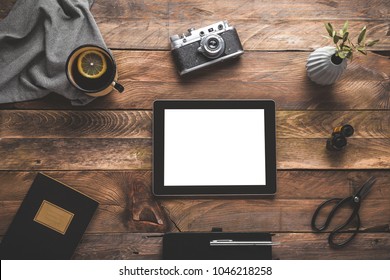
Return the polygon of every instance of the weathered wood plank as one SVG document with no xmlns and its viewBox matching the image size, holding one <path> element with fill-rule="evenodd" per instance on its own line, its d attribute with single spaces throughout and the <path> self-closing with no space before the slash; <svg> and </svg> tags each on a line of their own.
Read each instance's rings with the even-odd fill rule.
<svg viewBox="0 0 390 280">
<path fill-rule="evenodd" d="M 323 25 L 324 21 L 331 21 L 337 26 L 342 26 L 345 19 L 350 19 L 350 34 L 357 34 L 362 26 L 367 25 L 372 37 L 383 39 L 374 49 L 388 49 L 390 41 L 386 35 L 389 29 L 388 18 L 389 8 L 385 0 L 379 0 L 372 2 L 368 5 L 366 1 L 360 0 L 352 5 L 347 1 L 324 1 L 316 2 L 305 0 L 292 3 L 284 1 L 246 1 L 245 3 L 234 1 L 213 2 L 201 1 L 133 1 L 129 3 L 123 0 L 108 2 L 97 1 L 92 9 L 94 15 L 105 40 L 111 48 L 156 49 L 169 49 L 169 35 L 183 33 L 190 27 L 201 27 L 223 19 L 228 19 L 238 30 L 245 49 L 258 50 L 310 50 L 330 43 L 320 35 L 326 33 Z"/>
<path fill-rule="evenodd" d="M 93 171 L 45 171 L 44 174 L 56 179 L 95 199 L 100 203 L 106 205 L 119 205 L 124 206 L 128 200 L 129 189 L 134 187 L 135 182 L 142 182 L 150 187 L 151 181 L 151 171 L 136 171 L 132 172 L 128 171 L 103 171 L 99 172 Z M 22 201 L 38 172 L 30 171 L 25 172 L 13 171 L 0 171 L 0 201 Z"/>
<path fill-rule="evenodd" d="M 277 193 L 275 197 L 278 199 L 328 199 L 334 197 L 345 197 L 353 193 L 353 191 L 370 177 L 375 176 L 377 180 L 366 199 L 379 200 L 386 200 L 390 199 L 390 171 L 376 171 L 369 170 L 365 171 L 277 171 Z M 88 195 L 94 198 L 104 205 L 119 205 L 124 206 L 127 202 L 132 201 L 133 195 L 147 194 L 151 193 L 152 171 L 45 171 L 44 173 L 63 182 Z M 25 195 L 37 173 L 33 171 L 0 171 L 0 201 L 21 201 Z"/>
<path fill-rule="evenodd" d="M 213 227 L 221 227 L 226 231 L 262 231 L 283 232 L 290 231 L 294 232 L 303 231 L 311 231 L 310 220 L 316 208 L 323 200 L 286 200 L 282 199 L 224 200 L 211 199 L 207 200 L 165 200 L 161 202 L 170 217 L 182 231 L 209 231 Z M 388 223 L 390 219 L 390 205 L 383 205 L 378 208 L 378 201 L 367 200 L 363 202 L 360 215 L 362 222 L 362 226 L 367 228 Z M 335 224 L 342 222 L 341 217 L 336 217 Z M 377 215 L 382 217 L 375 217 Z"/>
<path fill-rule="evenodd" d="M 390 116 L 389 111 L 279 111 L 276 113 L 277 119 L 277 126 L 276 130 L 278 139 L 287 138 L 320 138 L 329 137 L 334 127 L 345 124 L 351 124 L 355 130 L 353 138 L 390 138 Z"/>
<path fill-rule="evenodd" d="M 0 144 L 0 157 L 2 160 L 0 163 L 0 170 L 10 169 L 17 170 L 85 170 L 146 169 L 151 169 L 152 152 L 151 145 L 151 139 L 1 139 Z"/>
<path fill-rule="evenodd" d="M 334 197 L 345 197 L 353 193 L 353 191 L 370 177 L 374 176 L 378 179 L 366 199 L 381 200 L 386 199 L 390 199 L 390 171 L 375 171 L 371 170 L 363 171 L 351 171 L 277 171 L 277 183 L 278 187 L 276 197 L 278 199 L 328 199 Z M 63 182 L 88 195 L 94 198 L 104 205 L 119 205 L 123 206 L 130 201 L 135 194 L 151 194 L 152 171 L 45 171 L 44 173 Z M 0 201 L 21 201 L 25 195 L 37 173 L 33 171 L 0 171 Z"/>
<path fill-rule="evenodd" d="M 322 18 L 343 19 L 347 18 L 354 19 L 369 19 L 373 20 L 382 19 L 387 19 L 387 15 L 390 10 L 385 0 L 372 0 L 368 3 L 363 0 L 356 0 L 352 6 L 347 0 L 331 1 L 320 1 L 300 0 L 294 1 L 293 6 L 290 1 L 282 0 L 247 1 L 239 3 L 233 0 L 227 0 L 222 3 L 217 1 L 210 2 L 201 0 L 182 1 L 178 0 L 171 1 L 165 0 L 149 0 L 139 1 L 115 0 L 109 1 L 99 0 L 95 0 L 92 11 L 96 18 L 106 17 L 124 19 L 141 19 L 146 20 L 159 18 L 163 19 L 201 21 L 204 25 L 204 21 L 210 18 L 244 18 L 260 20 L 266 20 L 278 18 L 289 19 L 299 18 L 312 19 Z"/>
<path fill-rule="evenodd" d="M 329 40 L 320 35 L 326 35 L 326 31 L 324 27 L 324 22 L 330 21 L 336 26 L 342 27 L 344 20 L 320 20 L 304 19 L 300 20 L 288 19 L 274 19 L 270 20 L 238 18 L 232 17 L 229 23 L 236 27 L 242 44 L 245 50 L 260 50 L 264 51 L 279 50 L 311 51 L 322 46 L 333 44 Z M 221 19 L 227 18 L 221 16 L 219 19 L 210 17 L 202 21 L 196 19 L 183 21 L 171 20 L 161 20 L 151 19 L 146 23 L 139 20 L 130 20 L 106 18 L 97 18 L 96 21 L 108 46 L 114 49 L 123 49 L 170 50 L 169 36 L 185 33 L 187 29 L 193 26 L 198 28 L 212 24 Z M 366 25 L 369 33 L 369 37 L 373 39 L 379 38 L 380 42 L 369 49 L 371 50 L 382 51 L 388 50 L 390 46 L 390 40 L 388 36 L 389 28 L 389 23 L 386 21 L 359 20 L 355 22 L 350 20 L 352 34 L 359 34 L 360 29 Z"/>
<path fill-rule="evenodd" d="M 82 239 L 75 252 L 72 259 L 83 259 L 106 260 L 114 259 L 118 260 L 129 259 L 134 259 L 138 260 L 143 259 L 153 259 L 151 260 L 161 259 L 162 255 L 162 234 L 144 233 L 122 234 L 112 233 L 107 234 L 85 234 Z"/>
<path fill-rule="evenodd" d="M 365 260 L 386 260 L 390 258 L 389 233 L 359 233 L 355 240 L 342 250 L 335 250 L 330 248 L 326 242 L 326 238 L 325 234 L 302 233 L 275 233 L 273 240 L 282 243 L 278 246 L 273 247 L 273 259 L 282 260 L 315 260 L 319 259 L 342 260 L 356 260 L 360 259 Z M 156 260 L 162 258 L 162 234 L 146 233 L 108 233 L 104 234 L 85 234 L 77 248 L 72 258 L 74 259 L 95 260 Z M 320 256 L 317 252 L 321 252 Z"/>
<path fill-rule="evenodd" d="M 341 250 L 335 250 L 329 247 L 327 241 L 327 235 L 323 234 L 303 233 L 305 234 L 295 233 L 276 233 L 272 240 L 279 241 L 282 245 L 273 247 L 273 258 L 282 259 L 301 259 L 306 260 L 315 259 L 337 259 L 341 260 L 352 259 L 370 259 L 374 260 L 385 259 L 390 259 L 390 232 L 385 233 L 378 233 L 374 234 L 364 233 L 359 233 L 353 241 L 347 246 Z"/>
<path fill-rule="evenodd" d="M 152 138 L 152 111 L 66 111 L 44 110 L 1 110 L 0 115 L 1 125 L 0 138 Z M 390 138 L 390 115 L 388 111 L 276 111 L 277 139 L 288 138 L 324 138 L 329 137 L 333 128 L 341 124 L 350 123 L 355 129 L 354 138 Z"/>
<path fill-rule="evenodd" d="M 327 243 L 325 234 L 301 233 L 276 233 L 273 240 L 282 244 L 273 247 L 273 259 L 290 260 L 296 259 L 300 260 L 321 259 L 360 259 L 369 260 L 390 259 L 390 233 L 359 233 L 353 242 L 341 250 L 335 250 L 330 248 Z M 162 255 L 162 238 L 160 234 L 138 233 L 140 234 L 99 234 L 97 235 L 85 234 L 73 257 L 75 259 L 161 259 Z"/>
<path fill-rule="evenodd" d="M 169 19 L 188 20 L 205 24 L 204 21 L 212 17 L 217 18 L 246 18 L 261 21 L 265 21 L 273 19 L 295 19 L 299 18 L 310 19 L 324 18 L 331 19 L 366 19 L 370 20 L 387 19 L 389 9 L 386 0 L 376 0 L 368 2 L 363 0 L 356 0 L 352 6 L 347 0 L 337 1 L 321 1 L 315 2 L 308 0 L 295 1 L 293 6 L 289 1 L 279 0 L 247 1 L 244 5 L 233 0 L 224 1 L 224 3 L 215 2 L 211 5 L 207 2 L 199 0 L 195 1 L 182 1 L 154 0 L 138 1 L 114 0 L 110 1 L 100 0 L 95 0 L 92 9 L 92 13 L 96 18 L 129 19 L 144 21 L 155 19 L 160 21 Z M 9 12 L 16 0 L 2 0 L 0 19 L 4 18 Z"/>
<path fill-rule="evenodd" d="M 114 51 L 117 60 L 120 80 L 125 85 L 125 91 L 122 95 L 114 92 L 106 96 L 99 98 L 83 108 L 72 107 L 69 102 L 63 98 L 50 96 L 40 100 L 1 105 L 0 108 L 41 109 L 151 109 L 153 101 L 157 99 L 274 99 L 278 109 L 297 110 L 315 109 L 326 110 L 373 109 L 390 109 L 390 61 L 387 57 L 372 53 L 365 57 L 358 57 L 350 64 L 340 80 L 332 86 L 319 86 L 308 80 L 305 68 L 308 53 L 294 52 L 247 52 L 238 60 L 222 64 L 190 76 L 180 79 L 177 74 L 169 52 L 135 51 Z"/>
<path fill-rule="evenodd" d="M 385 0 L 366 1 L 362 0 L 354 1 L 354 5 L 350 5 L 350 1 L 320 1 L 316 2 L 307 0 L 295 1 L 293 5 L 287 1 L 248 1 L 244 4 L 233 0 L 220 2 L 194 1 L 133 1 L 129 2 L 124 0 L 108 1 L 96 0 L 92 8 L 92 13 L 105 40 L 110 48 L 142 49 L 169 49 L 169 36 L 175 34 L 184 32 L 192 26 L 201 27 L 223 19 L 228 19 L 238 30 L 245 49 L 250 50 L 311 50 L 330 43 L 320 36 L 326 33 L 322 23 L 329 21 L 341 27 L 345 19 L 350 19 L 350 34 L 357 34 L 362 26 L 367 25 L 370 37 L 382 39 L 373 49 L 378 50 L 388 50 L 390 46 L 388 14 L 390 9 Z M 4 0 L 0 12 L 0 20 L 7 15 L 15 0 Z"/>
<path fill-rule="evenodd" d="M 280 139 L 277 143 L 277 167 L 280 169 L 355 169 L 388 169 L 390 160 L 390 150 L 389 152 L 390 139 L 360 139 L 350 138 L 348 141 L 348 146 L 343 150 L 339 152 L 325 150 L 325 140 L 319 139 Z"/>
<path fill-rule="evenodd" d="M 186 86 L 198 83 L 201 79 L 216 83 L 221 87 L 221 78 L 224 81 L 253 83 L 258 82 L 264 83 L 271 82 L 285 83 L 289 81 L 303 83 L 307 81 L 305 65 L 309 54 L 308 52 L 246 52 L 238 59 L 229 63 L 221 64 L 216 68 L 205 68 L 204 73 L 198 73 L 188 77 L 179 77 L 169 51 L 158 52 L 156 51 L 130 51 L 116 50 L 114 55 L 118 64 L 118 68 L 120 80 L 126 82 L 161 82 L 162 72 L 164 77 L 163 83 L 179 82 Z M 349 82 L 380 81 L 384 82 L 389 78 L 390 72 L 390 63 L 387 56 L 382 56 L 374 53 L 370 53 L 366 56 L 362 55 L 357 57 L 350 63 L 340 82 Z M 210 69 L 218 69 L 218 71 L 213 71 Z"/>
<path fill-rule="evenodd" d="M 138 220 L 130 215 L 128 207 L 119 205 L 100 205 L 95 215 L 87 229 L 88 233 L 140 232 L 146 231 L 150 232 L 183 231 L 209 231 L 214 227 L 221 227 L 226 231 L 260 231 L 283 232 L 311 232 L 311 218 L 316 208 L 323 200 L 315 199 L 229 199 L 192 199 L 170 200 L 160 200 L 163 209 L 167 216 L 164 221 L 158 221 L 147 212 L 142 219 Z M 363 229 L 385 224 L 390 221 L 390 203 L 386 200 L 363 200 L 360 215 Z M 20 205 L 20 201 L 0 201 L 0 235 L 4 234 Z M 347 217 L 343 215 L 335 217 L 334 225 L 344 222 Z M 168 222 L 173 221 L 175 226 Z M 377 207 L 380 202 L 382 207 Z M 348 214 L 347 210 L 344 214 Z"/>
<path fill-rule="evenodd" d="M 151 139 L 90 139 L 86 138 L 74 139 L 52 139 L 1 139 L 0 144 L 0 170 L 140 170 L 151 169 L 152 154 Z M 338 152 L 325 150 L 326 140 L 322 139 L 282 139 L 277 142 L 277 168 L 282 169 L 385 169 L 390 168 L 390 152 L 389 148 L 390 138 L 378 139 L 369 139 L 349 138 L 347 147 Z"/>
<path fill-rule="evenodd" d="M 390 166 L 390 152 L 389 147 L 390 143 L 390 139 L 363 139 L 349 138 L 347 147 L 341 151 L 328 151 L 325 147 L 325 140 L 319 139 L 282 139 L 277 142 L 277 165 L 279 169 L 320 169 L 324 168 L 329 169 L 388 169 Z"/>
<path fill-rule="evenodd" d="M 44 110 L 28 111 L 30 110 L 1 110 L 0 115 L 1 126 L 0 133 L 0 138 L 151 138 L 152 122 L 152 111 L 66 111 Z"/>
</svg>

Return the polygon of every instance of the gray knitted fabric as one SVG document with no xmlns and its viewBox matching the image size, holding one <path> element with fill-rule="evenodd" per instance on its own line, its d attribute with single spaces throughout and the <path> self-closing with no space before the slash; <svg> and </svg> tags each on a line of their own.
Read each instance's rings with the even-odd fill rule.
<svg viewBox="0 0 390 280">
<path fill-rule="evenodd" d="M 90 11 L 93 0 L 18 0 L 6 18 L 0 22 L 0 103 L 6 103 L 30 100 L 43 97 L 52 92 L 57 93 L 71 100 L 72 105 L 85 105 L 94 99 L 71 85 L 66 76 L 65 69 L 66 61 L 71 51 L 83 44 L 94 44 L 102 47 L 106 47 L 100 32 Z"/>
</svg>

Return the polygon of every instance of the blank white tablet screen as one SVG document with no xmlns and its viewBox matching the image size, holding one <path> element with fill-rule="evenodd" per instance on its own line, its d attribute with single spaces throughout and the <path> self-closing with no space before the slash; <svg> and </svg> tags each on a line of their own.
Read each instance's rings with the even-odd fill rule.
<svg viewBox="0 0 390 280">
<path fill-rule="evenodd" d="M 264 109 L 165 109 L 164 132 L 164 186 L 227 186 L 266 185 L 265 154 L 265 126 Z"/>
</svg>

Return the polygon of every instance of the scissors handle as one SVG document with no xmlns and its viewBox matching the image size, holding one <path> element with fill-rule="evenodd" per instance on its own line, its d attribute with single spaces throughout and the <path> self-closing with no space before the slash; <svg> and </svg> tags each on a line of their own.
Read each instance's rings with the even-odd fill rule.
<svg viewBox="0 0 390 280">
<path fill-rule="evenodd" d="M 344 246 L 354 239 L 354 238 L 359 231 L 360 227 L 360 217 L 358 213 L 353 217 L 356 217 L 356 228 L 352 230 L 352 234 L 346 239 L 341 242 L 335 242 L 337 235 L 342 234 L 344 229 L 347 227 L 352 220 L 347 223 L 345 223 L 342 225 L 333 230 L 329 235 L 328 240 L 329 245 L 333 248 L 339 248 Z"/>
<path fill-rule="evenodd" d="M 331 217 L 331 213 L 334 212 L 337 206 L 343 199 L 341 198 L 333 198 L 328 200 L 327 200 L 320 204 L 317 208 L 313 215 L 311 222 L 311 226 L 314 231 L 318 232 L 326 230 L 330 223 L 333 216 L 333 214 Z M 317 226 L 316 221 L 318 216 L 323 208 L 330 204 L 335 204 L 334 206 L 328 215 L 328 216 L 324 224 L 319 226 Z"/>
<path fill-rule="evenodd" d="M 344 228 L 351 223 L 350 222 L 356 217 L 360 208 L 360 201 L 354 201 L 354 197 L 348 197 L 343 199 L 339 198 L 335 198 L 327 200 L 320 204 L 314 213 L 312 218 L 311 225 L 314 231 L 321 231 L 326 230 L 330 223 L 332 219 L 339 210 L 343 208 L 344 205 L 347 205 L 353 209 L 353 210 L 349 218 L 339 227 Z M 329 204 L 335 204 L 329 213 L 327 218 L 324 224 L 323 225 L 318 227 L 316 223 L 317 218 L 319 214 L 324 207 L 328 205 Z"/>
</svg>

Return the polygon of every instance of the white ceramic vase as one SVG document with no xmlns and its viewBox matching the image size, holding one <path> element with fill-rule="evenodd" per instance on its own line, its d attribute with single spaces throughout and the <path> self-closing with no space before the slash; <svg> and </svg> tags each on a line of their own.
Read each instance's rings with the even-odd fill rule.
<svg viewBox="0 0 390 280">
<path fill-rule="evenodd" d="M 306 66 L 308 77 L 314 82 L 321 85 L 328 85 L 332 84 L 338 80 L 346 68 L 347 66 L 347 59 L 342 60 L 338 57 L 332 61 L 332 56 L 336 53 L 336 48 L 331 46 L 328 46 L 317 49 L 309 55 Z"/>
</svg>

